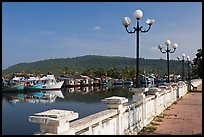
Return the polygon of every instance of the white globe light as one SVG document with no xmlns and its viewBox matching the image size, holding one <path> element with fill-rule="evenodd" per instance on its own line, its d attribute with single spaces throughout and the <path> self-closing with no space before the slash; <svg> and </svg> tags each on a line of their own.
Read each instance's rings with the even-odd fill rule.
<svg viewBox="0 0 204 137">
<path fill-rule="evenodd" d="M 188 55 L 187 57 L 187 61 L 190 61 L 190 57 Z"/>
<path fill-rule="evenodd" d="M 147 18 L 146 22 L 148 25 L 152 25 L 154 23 L 154 19 L 149 19 Z"/>
<path fill-rule="evenodd" d="M 185 57 L 185 54 L 183 52 L 182 57 Z"/>
<path fill-rule="evenodd" d="M 126 27 L 128 27 L 131 23 L 131 19 L 128 17 L 124 17 L 122 21 L 122 24 Z"/>
<path fill-rule="evenodd" d="M 165 43 L 166 45 L 170 45 L 171 44 L 170 40 L 166 40 Z"/>
<path fill-rule="evenodd" d="M 143 12 L 140 10 L 136 10 L 134 13 L 134 17 L 137 19 L 139 19 L 143 16 Z"/>
<path fill-rule="evenodd" d="M 162 45 L 158 45 L 158 47 L 160 50 L 164 47 Z"/>
<path fill-rule="evenodd" d="M 175 43 L 171 46 L 175 49 L 179 46 L 177 45 L 179 44 Z"/>
</svg>

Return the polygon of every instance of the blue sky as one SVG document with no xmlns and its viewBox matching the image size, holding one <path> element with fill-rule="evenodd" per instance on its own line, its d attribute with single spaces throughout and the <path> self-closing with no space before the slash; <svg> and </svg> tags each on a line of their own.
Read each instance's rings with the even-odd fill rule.
<svg viewBox="0 0 204 137">
<path fill-rule="evenodd" d="M 133 16 L 134 11 L 138 9 L 143 10 L 143 16 L 140 21 L 140 23 L 145 29 L 149 27 L 146 22 L 147 17 L 156 21 L 148 33 L 140 33 L 140 57 L 150 59 L 166 59 L 166 54 L 162 54 L 157 47 L 160 43 L 166 47 L 165 40 L 169 39 L 172 43 L 177 43 L 178 47 L 174 53 L 170 55 L 170 59 L 176 60 L 177 56 L 180 56 L 184 53 L 192 58 L 194 58 L 198 48 L 202 48 L 202 2 L 2 2 L 2 70 L 18 63 L 25 63 L 48 59 L 74 57 L 88 55 L 122 56 L 135 58 L 135 34 L 128 34 L 121 22 L 123 17 L 127 16 L 131 18 L 132 24 L 128 27 L 130 31 L 136 23 L 136 20 Z"/>
</svg>

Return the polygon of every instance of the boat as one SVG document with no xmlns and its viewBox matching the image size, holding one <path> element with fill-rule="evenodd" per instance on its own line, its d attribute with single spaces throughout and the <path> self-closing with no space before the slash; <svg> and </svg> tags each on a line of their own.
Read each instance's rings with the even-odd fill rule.
<svg viewBox="0 0 204 137">
<path fill-rule="evenodd" d="M 133 86 L 133 81 L 127 80 L 123 82 L 123 85 L 126 86 Z"/>
<path fill-rule="evenodd" d="M 24 87 L 24 90 L 36 90 L 34 91 L 38 90 L 41 90 L 43 86 L 43 84 L 42 83 L 38 83 L 40 84 L 36 84 L 27 86 Z"/>
<path fill-rule="evenodd" d="M 115 87 L 118 87 L 123 86 L 123 81 L 117 80 L 116 81 L 115 80 L 113 84 L 111 84 Z"/>
<path fill-rule="evenodd" d="M 41 90 L 43 85 L 43 83 L 39 81 L 41 80 L 37 77 L 30 77 L 30 78 L 24 81 L 24 87 L 25 85 L 24 90 L 28 91 L 26 90 L 36 90 L 34 91 L 38 90 Z"/>
<path fill-rule="evenodd" d="M 42 90 L 60 90 L 64 82 L 64 81 L 57 82 L 54 76 L 55 75 L 48 75 L 44 76 L 41 78 L 40 79 L 41 82 L 43 83 L 41 91 Z"/>
<path fill-rule="evenodd" d="M 57 90 L 61 89 L 62 85 L 63 85 L 64 81 L 59 81 L 61 82 L 58 82 L 54 84 L 45 84 L 43 85 L 41 90 Z"/>
<path fill-rule="evenodd" d="M 24 83 L 23 82 L 19 82 L 13 85 L 7 86 L 2 87 L 2 92 L 16 91 L 19 91 L 24 89 Z"/>
</svg>

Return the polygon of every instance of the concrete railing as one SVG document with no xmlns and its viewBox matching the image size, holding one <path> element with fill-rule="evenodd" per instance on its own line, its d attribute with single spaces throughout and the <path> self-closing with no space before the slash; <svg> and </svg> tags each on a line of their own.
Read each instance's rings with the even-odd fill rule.
<svg viewBox="0 0 204 137">
<path fill-rule="evenodd" d="M 153 119 L 168 107 L 174 102 L 183 96 L 187 93 L 187 86 L 185 82 L 181 81 L 177 83 L 172 83 L 166 84 L 157 88 L 144 88 L 130 89 L 130 91 L 134 93 L 132 97 L 132 101 L 129 102 L 127 98 L 114 96 L 102 100 L 103 103 L 107 104 L 107 110 L 102 111 L 97 113 L 74 121 L 71 121 L 78 118 L 78 113 L 72 111 L 58 110 L 50 110 L 45 112 L 33 114 L 35 115 L 29 117 L 30 122 L 40 123 L 40 132 L 34 133 L 36 135 L 89 135 L 118 135 L 137 134 L 143 127 L 148 125 Z M 200 82 L 196 80 L 196 84 Z"/>
</svg>

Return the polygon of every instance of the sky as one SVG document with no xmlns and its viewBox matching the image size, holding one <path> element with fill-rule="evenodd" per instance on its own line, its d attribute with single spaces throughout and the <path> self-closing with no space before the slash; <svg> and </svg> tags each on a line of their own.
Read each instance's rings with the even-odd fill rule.
<svg viewBox="0 0 204 137">
<path fill-rule="evenodd" d="M 2 2 L 2 70 L 19 63 L 28 63 L 47 59 L 64 58 L 69 58 L 87 55 L 118 56 L 136 58 L 136 34 L 130 34 L 126 32 L 125 28 L 122 24 L 122 19 L 127 16 L 132 20 L 128 30 L 132 31 L 134 26 L 136 26 L 136 20 L 133 15 L 136 9 L 142 10 L 143 14 L 142 18 L 140 20 L 140 25 L 145 29 L 149 28 L 146 22 L 147 18 L 156 20 L 155 21 L 148 33 L 140 33 L 139 48 L 139 57 L 147 59 L 166 59 L 166 54 L 161 53 L 157 46 L 161 44 L 166 49 L 165 41 L 170 40 L 171 42 L 170 49 L 172 44 L 177 42 L 178 46 L 174 53 L 170 53 L 170 59 L 175 60 L 184 53 L 192 59 L 196 57 L 197 49 L 202 48 L 202 2 Z"/>
</svg>

